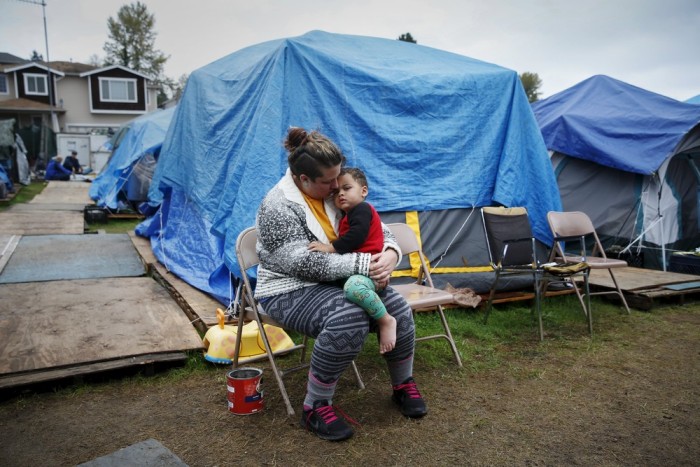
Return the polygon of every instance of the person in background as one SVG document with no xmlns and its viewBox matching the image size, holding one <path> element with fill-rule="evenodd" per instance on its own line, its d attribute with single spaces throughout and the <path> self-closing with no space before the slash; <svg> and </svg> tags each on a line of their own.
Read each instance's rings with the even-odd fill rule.
<svg viewBox="0 0 700 467">
<path fill-rule="evenodd" d="M 83 174 L 83 169 L 79 161 L 77 151 L 73 150 L 66 158 L 63 163 L 63 167 L 68 170 L 75 174 Z"/>
<path fill-rule="evenodd" d="M 377 254 L 364 253 L 332 254 L 310 251 L 308 245 L 314 241 L 330 243 L 336 240 L 341 213 L 333 203 L 332 195 L 338 188 L 337 179 L 345 159 L 339 148 L 325 136 L 315 131 L 308 133 L 302 128 L 289 128 L 285 144 L 288 153 L 288 168 L 285 175 L 267 194 L 258 209 L 256 223 L 258 237 L 257 250 L 260 258 L 255 293 L 265 313 L 286 327 L 315 339 L 307 381 L 301 426 L 322 439 L 336 441 L 348 439 L 355 433 L 333 404 L 333 399 L 340 376 L 358 355 L 370 330 L 376 330 L 376 324 L 360 306 L 348 300 L 339 282 L 357 274 L 368 276 L 382 289 L 379 294 L 389 314 L 396 319 L 396 340 L 394 348 L 384 354 L 392 389 L 392 399 L 404 416 L 412 418 L 424 417 L 428 410 L 413 377 L 415 326 L 411 309 L 403 297 L 387 285 L 391 274 L 401 259 L 400 250 L 391 231 L 383 225 L 383 250 Z"/>
<path fill-rule="evenodd" d="M 44 179 L 48 181 L 55 180 L 66 181 L 70 180 L 70 176 L 72 175 L 72 171 L 67 169 L 63 167 L 62 162 L 63 160 L 61 156 L 57 155 L 50 160 L 47 166 Z"/>
<path fill-rule="evenodd" d="M 368 194 L 367 178 L 360 168 L 343 167 L 338 178 L 338 192 L 335 196 L 335 206 L 345 213 L 339 224 L 338 239 L 330 244 L 324 244 L 320 242 L 312 242 L 308 248 L 313 251 L 344 254 L 352 252 L 381 253 L 384 241 L 380 216 L 373 206 L 365 201 Z M 394 348 L 396 337 L 396 320 L 389 314 L 377 293 L 378 289 L 373 281 L 369 277 L 360 274 L 349 277 L 343 286 L 346 298 L 362 307 L 378 324 L 380 354 L 384 354 Z"/>
</svg>

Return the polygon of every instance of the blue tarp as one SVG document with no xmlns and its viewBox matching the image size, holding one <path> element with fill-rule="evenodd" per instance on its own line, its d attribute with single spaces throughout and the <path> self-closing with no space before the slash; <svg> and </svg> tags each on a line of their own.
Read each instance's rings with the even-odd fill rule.
<svg viewBox="0 0 700 467">
<path fill-rule="evenodd" d="M 118 205 L 118 194 L 126 184 L 137 161 L 147 154 L 152 154 L 162 146 L 169 125 L 174 114 L 175 108 L 160 110 L 139 117 L 125 124 L 127 128 L 125 133 L 111 155 L 105 167 L 95 179 L 91 185 L 89 195 L 99 206 L 105 206 L 112 209 L 116 209 Z"/>
<path fill-rule="evenodd" d="M 700 105 L 700 94 L 683 101 L 686 103 Z"/>
<path fill-rule="evenodd" d="M 413 210 L 429 211 L 499 204 L 527 206 L 536 236 L 547 243 L 552 238 L 546 223 L 546 212 L 561 208 L 558 190 L 542 137 L 516 72 L 485 62 L 407 42 L 313 31 L 298 37 L 271 41 L 246 48 L 192 72 L 165 139 L 148 199 L 164 199 L 165 214 L 149 220 L 137 230 L 152 237 L 153 252 L 170 270 L 191 284 L 220 296 L 228 296 L 228 270 L 237 271 L 234 244 L 240 231 L 254 224 L 257 207 L 264 196 L 288 168 L 283 143 L 289 125 L 319 130 L 340 145 L 350 165 L 363 167 L 370 181 L 370 200 L 380 212 Z"/>
<path fill-rule="evenodd" d="M 553 96 L 531 104 L 548 149 L 623 171 L 648 175 L 654 173 L 666 159 L 672 156 L 676 147 L 690 130 L 700 122 L 699 106 L 680 102 L 603 75 L 596 75 Z"/>
</svg>

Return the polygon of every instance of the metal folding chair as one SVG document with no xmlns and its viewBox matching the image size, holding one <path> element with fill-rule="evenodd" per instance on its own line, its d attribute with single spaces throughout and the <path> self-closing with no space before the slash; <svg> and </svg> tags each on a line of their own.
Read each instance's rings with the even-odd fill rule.
<svg viewBox="0 0 700 467">
<path fill-rule="evenodd" d="M 500 278 L 511 276 L 528 275 L 532 277 L 535 298 L 534 306 L 538 319 L 540 340 L 544 340 L 541 306 L 541 298 L 545 295 L 548 285 L 553 282 L 563 282 L 571 285 L 576 292 L 581 307 L 588 320 L 589 333 L 592 333 L 592 322 L 589 298 L 584 302 L 575 280 L 577 276 L 582 278 L 586 297 L 589 297 L 589 266 L 579 261 L 559 264 L 543 263 L 538 258 L 536 240 L 532 234 L 531 227 L 526 209 L 522 207 L 482 207 L 481 212 L 491 266 L 495 273 L 495 279 L 491 287 L 485 312 L 484 323 L 488 318 Z"/>
<path fill-rule="evenodd" d="M 612 270 L 629 266 L 626 261 L 607 257 L 591 220 L 585 213 L 579 211 L 565 212 L 550 211 L 547 216 L 549 225 L 555 240 L 552 252 L 556 261 L 586 261 L 592 270 L 601 269 L 607 269 L 616 289 L 612 291 L 589 292 L 590 295 L 599 295 L 614 294 L 619 297 L 628 314 L 630 314 L 629 307 Z M 579 255 L 566 252 L 565 241 L 576 240 L 580 246 Z M 586 254 L 586 241 L 593 241 L 593 248 L 590 254 Z"/>
<path fill-rule="evenodd" d="M 421 309 L 435 308 L 440 318 L 445 333 L 419 337 L 415 341 L 435 339 L 447 339 L 456 362 L 458 366 L 462 366 L 461 358 L 452 335 L 443 310 L 443 306 L 454 302 L 454 297 L 451 293 L 435 288 L 423 253 L 413 230 L 406 223 L 396 223 L 387 225 L 395 237 L 403 255 L 416 253 L 420 260 L 419 272 L 415 282 L 410 284 L 391 284 L 391 287 L 404 297 L 414 312 Z"/>
<path fill-rule="evenodd" d="M 302 344 L 297 344 L 293 347 L 277 353 L 273 351 L 263 324 L 275 326 L 285 329 L 282 325 L 265 314 L 258 301 L 255 299 L 248 272 L 259 264 L 259 259 L 256 251 L 257 235 L 255 228 L 251 227 L 240 233 L 236 242 L 236 254 L 242 277 L 242 285 L 240 289 L 240 305 L 238 309 L 238 337 L 243 335 L 243 326 L 245 322 L 256 321 L 266 351 L 266 355 L 286 406 L 288 415 L 293 416 L 295 412 L 291 404 L 283 379 L 286 374 L 309 367 L 309 363 L 304 361 L 309 338 L 303 335 Z M 277 365 L 276 356 L 294 351 L 301 350 L 300 361 L 298 365 L 282 369 Z M 239 339 L 236 344 L 233 359 L 233 368 L 239 367 L 239 356 L 243 340 Z M 365 388 L 364 384 L 354 361 L 351 365 L 360 390 Z"/>
</svg>

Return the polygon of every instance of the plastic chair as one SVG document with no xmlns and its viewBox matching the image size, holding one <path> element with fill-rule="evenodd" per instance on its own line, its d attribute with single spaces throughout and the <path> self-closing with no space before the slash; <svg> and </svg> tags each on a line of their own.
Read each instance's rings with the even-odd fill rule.
<svg viewBox="0 0 700 467">
<path fill-rule="evenodd" d="M 386 225 L 393 234 L 403 254 L 417 253 L 420 260 L 420 266 L 418 276 L 415 283 L 407 284 L 394 284 L 390 286 L 404 297 L 413 311 L 429 308 L 436 308 L 445 333 L 419 337 L 415 341 L 421 341 L 435 339 L 446 339 L 450 346 L 456 362 L 462 368 L 461 358 L 452 335 L 443 310 L 443 306 L 454 302 L 454 297 L 451 293 L 435 288 L 424 256 L 414 231 L 406 223 L 394 223 Z"/>
<path fill-rule="evenodd" d="M 247 271 L 259 265 L 259 259 L 256 251 L 257 235 L 255 228 L 251 227 L 240 233 L 236 242 L 236 253 L 239 267 L 242 272 L 242 284 L 240 288 L 240 305 L 238 309 L 238 336 L 242 336 L 242 329 L 245 322 L 256 321 L 266 351 L 266 355 L 286 406 L 288 415 L 293 416 L 295 412 L 291 404 L 283 379 L 286 374 L 309 367 L 309 363 L 304 361 L 309 337 L 304 336 L 301 344 L 297 344 L 293 347 L 279 352 L 273 351 L 263 324 L 284 328 L 282 325 L 264 313 L 259 303 L 255 298 Z M 300 364 L 295 366 L 282 369 L 277 365 L 276 356 L 294 351 L 301 350 Z M 239 339 L 235 347 L 233 359 L 233 368 L 237 367 L 243 340 Z M 365 389 L 364 384 L 354 361 L 351 365 L 360 389 Z"/>
<path fill-rule="evenodd" d="M 565 212 L 550 211 L 547 216 L 549 225 L 554 237 L 555 242 L 552 252 L 556 260 L 577 261 L 585 261 L 593 270 L 600 269 L 607 269 L 615 286 L 615 291 L 602 291 L 590 293 L 590 295 L 599 295 L 614 294 L 619 297 L 628 314 L 631 313 L 623 293 L 619 286 L 612 269 L 628 267 L 627 261 L 607 257 L 591 220 L 585 213 L 579 211 Z M 565 242 L 568 240 L 579 240 L 581 247 L 578 255 L 566 253 Z M 586 241 L 593 240 L 593 248 L 590 256 L 586 251 Z"/>
<path fill-rule="evenodd" d="M 532 233 L 527 211 L 524 207 L 482 207 L 481 212 L 490 264 L 495 273 L 495 279 L 491 287 L 485 312 L 484 323 L 488 320 L 493 301 L 500 279 L 507 276 L 528 275 L 532 277 L 535 297 L 534 308 L 538 319 L 540 340 L 544 340 L 541 306 L 541 300 L 550 283 L 557 282 L 568 284 L 574 289 L 582 309 L 588 320 L 589 333 L 592 333 L 592 319 L 590 311 L 590 299 L 584 301 L 574 278 L 583 277 L 584 296 L 589 297 L 589 266 L 584 262 L 543 263 L 538 259 L 537 242 Z"/>
</svg>

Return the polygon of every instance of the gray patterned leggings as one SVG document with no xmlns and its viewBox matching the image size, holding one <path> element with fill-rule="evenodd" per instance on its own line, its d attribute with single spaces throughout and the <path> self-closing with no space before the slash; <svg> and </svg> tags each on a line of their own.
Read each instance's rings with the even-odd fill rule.
<svg viewBox="0 0 700 467">
<path fill-rule="evenodd" d="M 376 326 L 363 309 L 345 298 L 343 289 L 332 285 L 320 284 L 264 299 L 261 304 L 265 313 L 286 327 L 316 339 L 311 358 L 310 373 L 320 381 L 330 383 L 337 381 L 342 373 L 358 355 L 370 330 L 375 330 Z M 395 348 L 384 355 L 388 362 L 399 362 L 413 356 L 415 340 L 415 330 L 412 312 L 405 300 L 389 286 L 379 294 L 388 311 L 397 321 L 397 338 Z"/>
</svg>

